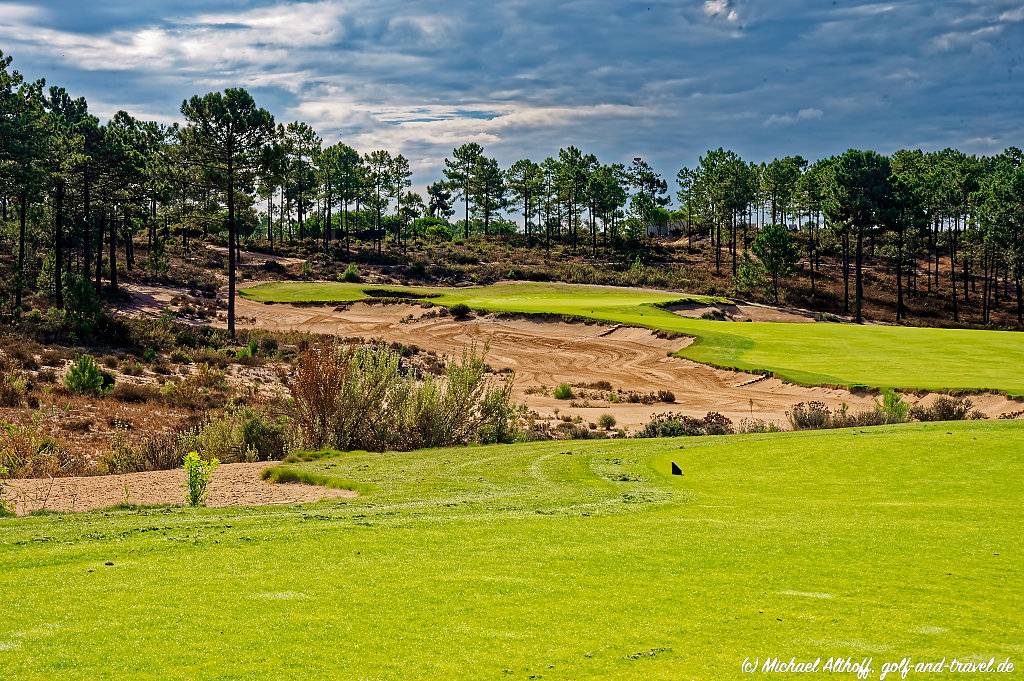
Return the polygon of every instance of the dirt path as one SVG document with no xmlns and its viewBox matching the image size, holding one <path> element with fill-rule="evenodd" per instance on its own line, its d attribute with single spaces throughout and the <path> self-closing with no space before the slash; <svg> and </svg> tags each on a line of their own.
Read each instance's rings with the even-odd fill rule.
<svg viewBox="0 0 1024 681">
<path fill-rule="evenodd" d="M 83 511 L 100 509 L 123 503 L 147 505 L 184 503 L 185 475 L 183 469 L 118 475 L 48 479 L 12 480 L 4 497 L 13 504 L 19 516 L 44 508 L 55 511 Z M 298 484 L 276 484 L 263 481 L 260 477 L 262 471 L 275 462 L 223 464 L 215 470 L 210 486 L 208 505 L 213 507 L 300 503 L 332 498 L 355 497 L 355 492 Z"/>
<path fill-rule="evenodd" d="M 240 253 L 240 260 L 239 264 L 252 265 L 256 266 L 261 265 L 267 262 L 275 262 L 284 266 L 301 265 L 306 259 L 278 255 L 252 251 L 242 250 Z M 207 243 L 206 248 L 226 256 L 228 249 L 224 246 L 219 246 Z"/>
<path fill-rule="evenodd" d="M 870 409 L 876 398 L 838 389 L 796 386 L 777 379 L 719 369 L 669 356 L 688 342 L 684 339 L 664 340 L 643 329 L 480 316 L 460 322 L 413 305 L 373 305 L 358 303 L 342 309 L 258 303 L 239 298 L 238 313 L 248 325 L 273 330 L 293 330 L 396 341 L 452 356 L 473 345 L 488 346 L 488 362 L 497 369 L 510 368 L 517 373 L 515 396 L 543 417 L 575 414 L 592 423 L 602 414 L 612 413 L 619 426 L 635 427 L 647 422 L 653 414 L 671 411 L 702 418 L 709 411 L 718 411 L 737 422 L 744 418 L 758 418 L 786 427 L 786 413 L 796 403 L 816 400 L 836 409 L 845 403 L 852 410 Z M 634 404 L 601 400 L 555 400 L 550 389 L 561 383 L 579 384 L 607 381 L 616 389 L 646 393 L 668 390 L 675 395 L 675 403 Z M 1022 408 L 1019 404 L 997 395 L 973 396 L 975 405 L 991 416 Z M 906 396 L 911 404 L 934 397 Z"/>
</svg>

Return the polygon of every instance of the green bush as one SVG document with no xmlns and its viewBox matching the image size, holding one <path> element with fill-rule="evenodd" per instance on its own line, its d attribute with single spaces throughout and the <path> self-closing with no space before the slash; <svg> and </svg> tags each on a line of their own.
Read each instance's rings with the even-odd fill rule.
<svg viewBox="0 0 1024 681">
<path fill-rule="evenodd" d="M 235 406 L 230 408 L 221 416 L 210 419 L 197 429 L 182 435 L 182 446 L 187 450 L 196 450 L 225 463 L 250 462 L 261 460 L 278 460 L 284 458 L 286 447 L 286 424 L 280 420 L 275 420 L 255 408 L 247 406 Z"/>
<path fill-rule="evenodd" d="M 342 282 L 357 283 L 361 282 L 361 278 L 358 267 L 354 263 L 350 263 L 340 276 Z"/>
<path fill-rule="evenodd" d="M 470 307 L 463 303 L 457 303 L 448 308 L 452 316 L 458 319 L 464 319 L 469 317 L 472 311 Z"/>
<path fill-rule="evenodd" d="M 19 407 L 23 403 L 28 392 L 28 384 L 25 378 L 16 372 L 11 371 L 9 372 L 0 372 L 0 407 Z"/>
<path fill-rule="evenodd" d="M 895 390 L 890 389 L 885 391 L 881 405 L 878 408 L 884 417 L 886 423 L 904 423 L 908 421 L 910 407 Z"/>
<path fill-rule="evenodd" d="M 108 381 L 92 356 L 88 355 L 82 355 L 70 365 L 69 369 L 64 379 L 64 385 L 71 392 L 76 394 L 97 396 L 103 394 L 107 385 Z M 114 383 L 111 378 L 108 383 Z"/>
<path fill-rule="evenodd" d="M 610 430 L 616 426 L 617 422 L 616 418 L 610 413 L 600 414 L 598 418 L 597 425 L 604 430 Z"/>
<path fill-rule="evenodd" d="M 553 390 L 553 398 L 560 400 L 570 400 L 574 398 L 574 392 L 571 386 L 566 383 L 562 383 Z"/>
<path fill-rule="evenodd" d="M 189 505 L 195 507 L 205 504 L 207 496 L 209 483 L 213 472 L 219 464 L 218 459 L 203 460 L 197 452 L 189 452 L 183 459 L 183 467 L 186 472 L 186 500 Z"/>
</svg>

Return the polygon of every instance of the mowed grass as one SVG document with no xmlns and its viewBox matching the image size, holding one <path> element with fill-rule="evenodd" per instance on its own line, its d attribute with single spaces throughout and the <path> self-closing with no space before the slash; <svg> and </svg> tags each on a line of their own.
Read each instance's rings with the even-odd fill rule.
<svg viewBox="0 0 1024 681">
<path fill-rule="evenodd" d="M 803 385 L 861 386 L 918 390 L 993 390 L 1016 396 L 1024 395 L 1024 334 L 998 331 L 823 323 L 806 324 L 754 322 L 740 323 L 686 318 L 657 306 L 677 302 L 713 302 L 712 298 L 640 289 L 517 282 L 462 288 L 375 286 L 335 282 L 320 283 L 276 282 L 243 289 L 240 295 L 261 302 L 345 302 L 365 299 L 372 288 L 430 296 L 431 302 L 448 306 L 462 303 L 481 311 L 565 315 L 695 336 L 697 341 L 678 352 L 679 356 L 720 367 L 769 372 L 789 381 Z"/>
<path fill-rule="evenodd" d="M 210 510 L 170 508 L 0 520 L 0 667 L 3 678 L 290 679 L 534 678 L 741 679 L 740 664 L 747 655 L 873 657 L 875 674 L 884 660 L 1010 657 L 1019 666 L 1024 647 L 1021 505 L 1024 500 L 1024 423 L 972 421 L 833 431 L 659 440 L 557 442 L 381 454 L 349 454 L 287 466 L 294 474 L 365 485 L 362 498 L 300 507 Z M 679 461 L 686 475 L 668 476 L 670 461 Z"/>
</svg>

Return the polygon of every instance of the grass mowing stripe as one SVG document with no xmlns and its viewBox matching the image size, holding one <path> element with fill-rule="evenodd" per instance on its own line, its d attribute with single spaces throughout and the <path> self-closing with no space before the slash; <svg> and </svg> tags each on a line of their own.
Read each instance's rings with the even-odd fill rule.
<svg viewBox="0 0 1024 681">
<path fill-rule="evenodd" d="M 745 655 L 947 658 L 973 656 L 1020 657 L 1024 628 L 1016 607 L 1024 596 L 1023 543 L 1018 511 L 1024 499 L 1024 423 L 966 422 L 708 438 L 530 443 L 401 453 L 322 456 L 286 465 L 337 480 L 355 480 L 372 487 L 363 497 L 303 506 L 211 509 L 163 508 L 0 520 L 0 591 L 11 599 L 0 621 L 0 661 L 6 678 L 339 678 L 737 679 Z M 681 463 L 684 476 L 668 476 L 669 461 Z"/>
<path fill-rule="evenodd" d="M 859 386 L 942 391 L 1000 391 L 1016 397 L 1024 396 L 1024 334 L 1001 331 L 823 323 L 806 324 L 755 322 L 741 323 L 685 318 L 659 306 L 682 301 L 708 303 L 718 299 L 641 289 L 521 282 L 510 282 L 462 288 L 375 286 L 337 282 L 274 282 L 243 289 L 240 295 L 261 302 L 350 302 L 368 299 L 367 288 L 432 296 L 430 302 L 447 306 L 461 303 L 480 311 L 565 316 L 647 328 L 694 337 L 697 341 L 676 353 L 681 357 L 724 368 L 770 372 L 786 380 L 805 385 Z"/>
</svg>

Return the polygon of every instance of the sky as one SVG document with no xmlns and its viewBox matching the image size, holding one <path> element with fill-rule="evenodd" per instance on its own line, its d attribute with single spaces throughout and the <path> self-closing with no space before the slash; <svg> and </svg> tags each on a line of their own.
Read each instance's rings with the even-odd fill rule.
<svg viewBox="0 0 1024 681">
<path fill-rule="evenodd" d="M 0 0 L 0 50 L 14 57 L 15 68 L 86 97 L 93 112 L 105 120 L 121 108 L 138 117 L 166 122 L 180 120 L 179 108 L 186 96 L 231 87 L 243 86 L 281 122 L 301 119 L 314 125 L 328 144 L 341 140 L 364 152 L 382 147 L 410 158 L 417 187 L 438 177 L 443 159 L 458 144 L 475 140 L 506 166 L 518 158 L 541 159 L 573 144 L 609 163 L 644 157 L 671 181 L 680 167 L 694 165 L 705 150 L 722 146 L 756 162 L 794 153 L 813 160 L 855 147 L 890 152 L 903 147 L 934 149 L 953 146 L 970 153 L 994 153 L 1008 146 L 1024 146 L 1024 1 L 938 0 L 868 3 L 821 0 L 577 0 L 563 3 L 556 0 L 325 0 L 305 2 L 254 0 Z"/>
</svg>

